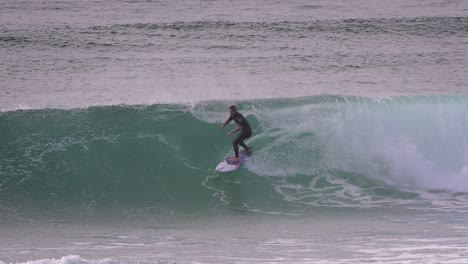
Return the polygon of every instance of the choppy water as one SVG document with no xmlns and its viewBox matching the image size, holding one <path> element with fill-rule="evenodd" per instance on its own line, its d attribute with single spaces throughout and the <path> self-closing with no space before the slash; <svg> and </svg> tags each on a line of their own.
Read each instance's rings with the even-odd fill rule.
<svg viewBox="0 0 468 264">
<path fill-rule="evenodd" d="M 0 163 L 0 260 L 6 263 L 208 263 L 464 263 L 468 261 L 466 220 L 468 211 L 468 108 L 467 67 L 468 5 L 463 1 L 431 1 L 240 1 L 44 1 L 5 1 L 0 4 Z M 217 129 L 227 116 L 226 107 L 234 102 L 251 123 L 255 134 L 247 142 L 255 148 L 253 163 L 229 175 L 214 172 L 215 164 L 231 152 L 231 139 Z"/>
<path fill-rule="evenodd" d="M 64 108 L 95 105 L 172 103 L 219 99 L 235 100 L 242 99 L 295 97 L 328 94 L 372 96 L 411 95 L 449 93 L 466 93 L 467 41 L 467 3 L 461 1 L 393 1 L 389 3 L 382 1 L 276 1 L 179 1 L 172 3 L 165 1 L 49 1 L 39 3 L 34 1 L 4 1 L 0 6 L 2 25 L 0 43 L 2 54 L 0 73 L 2 84 L 1 108 L 9 109 L 55 107 Z"/>
</svg>

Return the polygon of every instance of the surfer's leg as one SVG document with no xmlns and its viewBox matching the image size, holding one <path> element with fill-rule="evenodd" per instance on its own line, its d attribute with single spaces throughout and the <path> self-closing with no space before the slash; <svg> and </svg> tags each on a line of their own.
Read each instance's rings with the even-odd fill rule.
<svg viewBox="0 0 468 264">
<path fill-rule="evenodd" d="M 239 141 L 239 145 L 240 145 L 247 151 L 251 150 L 250 149 L 242 140 L 240 143 Z"/>
<path fill-rule="evenodd" d="M 239 145 L 241 145 L 246 151 L 250 152 L 252 150 L 242 141 L 250 137 L 252 133 L 250 132 L 241 132 L 236 139 Z"/>
<path fill-rule="evenodd" d="M 239 135 L 233 142 L 233 147 L 236 159 L 237 158 L 239 158 L 239 150 L 238 143 L 239 145 L 238 139 L 239 141 Z"/>
<path fill-rule="evenodd" d="M 236 159 L 237 158 L 239 158 L 239 150 L 238 145 L 235 141 L 233 144 L 233 146 Z"/>
</svg>

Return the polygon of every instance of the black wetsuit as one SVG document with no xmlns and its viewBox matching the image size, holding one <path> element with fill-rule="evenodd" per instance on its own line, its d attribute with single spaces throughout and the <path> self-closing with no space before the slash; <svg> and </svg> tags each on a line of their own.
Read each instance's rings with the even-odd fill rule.
<svg viewBox="0 0 468 264">
<path fill-rule="evenodd" d="M 235 114 L 229 117 L 229 121 L 234 120 L 237 125 L 242 127 L 242 131 L 238 134 L 236 138 L 233 142 L 234 151 L 235 153 L 235 157 L 239 158 L 239 149 L 238 145 L 241 145 L 244 149 L 249 150 L 249 149 L 245 144 L 243 141 L 248 138 L 252 135 L 252 131 L 250 125 L 245 117 L 241 114 L 237 112 Z"/>
</svg>

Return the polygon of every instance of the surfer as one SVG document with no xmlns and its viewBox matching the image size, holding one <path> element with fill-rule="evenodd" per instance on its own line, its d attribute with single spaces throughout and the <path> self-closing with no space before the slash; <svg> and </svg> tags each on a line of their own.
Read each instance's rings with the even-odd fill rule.
<svg viewBox="0 0 468 264">
<path fill-rule="evenodd" d="M 247 120 L 242 114 L 238 112 L 235 105 L 231 105 L 229 108 L 229 113 L 230 115 L 228 119 L 221 125 L 220 129 L 222 129 L 229 123 L 234 120 L 237 125 L 235 129 L 227 133 L 227 137 L 228 136 L 239 131 L 241 131 L 233 142 L 233 145 L 235 156 L 232 161 L 239 162 L 239 144 L 250 154 L 253 148 L 247 146 L 243 141 L 248 138 L 252 135 L 252 131 L 250 125 Z"/>
</svg>

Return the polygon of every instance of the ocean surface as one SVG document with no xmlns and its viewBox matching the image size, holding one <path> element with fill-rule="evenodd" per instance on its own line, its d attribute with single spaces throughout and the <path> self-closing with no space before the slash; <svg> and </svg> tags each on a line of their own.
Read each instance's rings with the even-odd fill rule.
<svg viewBox="0 0 468 264">
<path fill-rule="evenodd" d="M 468 263 L 468 2 L 463 0 L 314 0 L 238 0 L 175 0 L 79 0 L 6 0 L 0 2 L 0 263 L 64 264 L 177 263 L 419 263 Z M 218 162 L 232 153 L 231 137 L 225 136 L 235 125 L 219 130 L 232 103 L 247 117 L 255 133 L 245 142 L 254 149 L 252 162 L 232 173 L 219 173 L 214 170 Z"/>
</svg>

